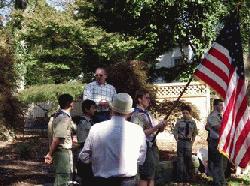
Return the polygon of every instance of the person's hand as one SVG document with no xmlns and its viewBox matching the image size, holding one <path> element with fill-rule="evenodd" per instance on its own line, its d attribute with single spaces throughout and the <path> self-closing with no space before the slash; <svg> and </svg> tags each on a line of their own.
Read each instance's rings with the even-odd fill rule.
<svg viewBox="0 0 250 186">
<path fill-rule="evenodd" d="M 166 126 L 170 124 L 170 122 L 166 120 L 161 120 L 163 121 L 160 121 L 158 125 L 159 125 L 159 131 L 162 132 L 163 132 Z"/>
<path fill-rule="evenodd" d="M 47 164 L 51 164 L 53 159 L 51 155 L 49 153 L 44 157 L 45 159 L 45 163 Z"/>
<path fill-rule="evenodd" d="M 74 134 L 72 138 L 72 143 L 75 144 L 77 144 L 78 143 L 77 138 L 76 134 L 75 136 Z"/>
</svg>

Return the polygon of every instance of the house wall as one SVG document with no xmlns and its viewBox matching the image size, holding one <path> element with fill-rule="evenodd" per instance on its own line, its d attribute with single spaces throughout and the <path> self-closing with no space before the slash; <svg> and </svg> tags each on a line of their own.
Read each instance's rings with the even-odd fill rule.
<svg viewBox="0 0 250 186">
<path fill-rule="evenodd" d="M 170 68 L 175 66 L 175 59 L 181 58 L 182 56 L 180 49 L 181 48 L 173 48 L 173 49 L 169 51 L 164 54 L 159 56 L 159 57 L 156 59 L 160 62 L 156 63 L 156 68 L 160 68 L 164 67 L 166 68 Z M 190 46 L 186 47 L 183 48 L 185 56 L 189 59 L 187 60 L 191 60 L 193 54 L 192 50 Z"/>
</svg>

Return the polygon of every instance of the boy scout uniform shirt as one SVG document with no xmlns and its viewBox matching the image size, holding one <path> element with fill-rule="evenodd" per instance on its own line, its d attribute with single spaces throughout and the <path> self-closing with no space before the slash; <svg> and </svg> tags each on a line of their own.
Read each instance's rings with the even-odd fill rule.
<svg viewBox="0 0 250 186">
<path fill-rule="evenodd" d="M 90 129 L 93 124 L 91 119 L 88 117 L 85 116 L 81 117 L 79 124 L 77 126 L 77 139 L 78 143 L 82 143 L 85 142 L 86 139 L 89 133 Z"/>
<path fill-rule="evenodd" d="M 209 137 L 213 139 L 218 139 L 219 137 L 219 132 L 216 128 L 215 130 L 215 127 L 220 126 L 221 126 L 221 122 L 222 118 L 221 113 L 219 113 L 219 112 L 215 110 L 216 111 L 211 112 L 208 117 L 207 120 L 208 125 L 209 127 L 210 135 Z"/>
<path fill-rule="evenodd" d="M 139 125 L 143 128 L 143 130 L 152 128 L 154 125 L 153 120 L 152 118 L 148 112 L 149 111 L 144 111 L 148 113 L 148 117 L 145 113 L 138 111 L 134 111 L 132 115 L 131 116 L 131 122 L 132 122 Z M 148 142 L 152 142 L 153 138 L 154 140 L 155 133 L 152 134 L 147 136 L 146 135 L 146 139 Z M 140 108 L 138 107 L 138 109 L 142 109 Z"/>
<path fill-rule="evenodd" d="M 198 133 L 197 127 L 195 121 L 190 119 L 191 120 L 185 120 L 182 118 L 179 120 L 178 120 L 174 128 L 174 136 L 176 140 L 188 140 L 193 141 L 195 137 Z"/>
<path fill-rule="evenodd" d="M 71 135 L 72 129 L 75 129 L 75 126 L 71 118 L 68 114 L 61 111 L 58 116 L 54 118 L 52 125 L 53 135 L 53 137 L 62 138 L 64 138 L 64 142 L 58 145 L 58 148 L 69 149 L 73 148 L 72 147 L 72 140 Z"/>
</svg>

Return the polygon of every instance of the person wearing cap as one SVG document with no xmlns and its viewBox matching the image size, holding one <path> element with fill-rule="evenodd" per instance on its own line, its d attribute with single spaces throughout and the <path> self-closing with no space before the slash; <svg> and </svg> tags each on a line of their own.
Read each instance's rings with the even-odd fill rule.
<svg viewBox="0 0 250 186">
<path fill-rule="evenodd" d="M 132 115 L 131 116 L 131 122 L 138 124 L 143 130 L 146 136 L 146 141 L 147 147 L 146 158 L 145 162 L 141 165 L 139 167 L 139 173 L 140 177 L 139 186 L 153 186 L 154 184 L 154 180 L 156 171 L 159 161 L 159 157 L 158 148 L 156 144 L 156 132 L 158 131 L 162 132 L 167 123 L 166 122 L 162 122 L 156 123 L 147 109 L 150 105 L 150 96 L 148 91 L 142 90 L 138 90 L 135 97 L 135 101 L 137 105 Z"/>
<path fill-rule="evenodd" d="M 91 185 L 102 186 L 136 186 L 137 184 L 136 178 L 137 172 L 137 166 L 144 163 L 146 152 L 146 137 L 141 127 L 126 120 L 126 116 L 132 112 L 132 98 L 126 93 L 119 93 L 114 96 L 111 106 L 112 114 L 112 119 L 98 123 L 91 127 L 90 131 L 83 148 L 79 155 L 80 160 L 86 163 L 91 162 L 94 176 L 94 183 Z"/>
<path fill-rule="evenodd" d="M 97 123 L 110 119 L 110 104 L 114 95 L 116 94 L 116 88 L 106 82 L 107 77 L 107 73 L 105 69 L 101 67 L 98 67 L 95 72 L 95 81 L 92 82 L 86 85 L 83 92 L 83 100 L 89 99 L 94 101 L 96 103 L 97 107 L 97 112 L 95 113 L 94 122 Z"/>
</svg>

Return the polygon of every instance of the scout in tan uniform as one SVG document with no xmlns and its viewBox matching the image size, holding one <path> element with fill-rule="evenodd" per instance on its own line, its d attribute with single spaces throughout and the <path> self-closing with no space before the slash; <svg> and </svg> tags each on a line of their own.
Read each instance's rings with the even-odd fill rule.
<svg viewBox="0 0 250 186">
<path fill-rule="evenodd" d="M 225 175 L 224 174 L 227 164 L 227 160 L 217 149 L 219 137 L 219 132 L 221 125 L 223 106 L 223 101 L 220 99 L 215 99 L 214 102 L 214 109 L 209 115 L 207 119 L 206 129 L 209 131 L 208 142 L 208 161 L 209 171 L 210 171 L 213 178 L 213 185 L 215 186 L 219 186 L 226 185 Z"/>
<path fill-rule="evenodd" d="M 177 142 L 177 180 L 183 182 L 190 181 L 192 178 L 192 145 L 195 140 L 195 136 L 199 133 L 198 132 L 195 121 L 191 119 L 191 115 L 190 115 L 192 111 L 190 106 L 184 106 L 181 108 L 183 117 L 179 120 L 177 122 L 174 128 L 174 136 Z"/>
<path fill-rule="evenodd" d="M 153 121 L 153 119 L 147 110 L 150 104 L 150 97 L 148 92 L 140 90 L 136 92 L 135 102 L 137 105 L 132 115 L 131 116 L 131 122 L 135 123 L 141 126 L 146 136 L 146 142 L 147 146 L 146 159 L 142 166 L 141 164 L 139 167 L 139 171 L 140 177 L 139 186 L 154 186 L 154 181 L 157 165 L 158 167 L 159 157 L 158 148 L 156 144 L 156 133 L 158 130 L 162 132 L 167 123 L 168 122 L 161 122 L 157 124 Z"/>
<path fill-rule="evenodd" d="M 73 157 L 71 149 L 72 147 L 72 131 L 75 127 L 71 118 L 70 113 L 73 106 L 73 97 L 68 94 L 62 94 L 58 100 L 61 109 L 55 114 L 53 119 L 51 128 L 52 140 L 48 154 L 45 157 L 45 163 L 49 164 L 53 163 L 55 170 L 55 181 L 54 186 L 66 186 L 71 179 L 72 174 L 73 170 Z"/>
</svg>

